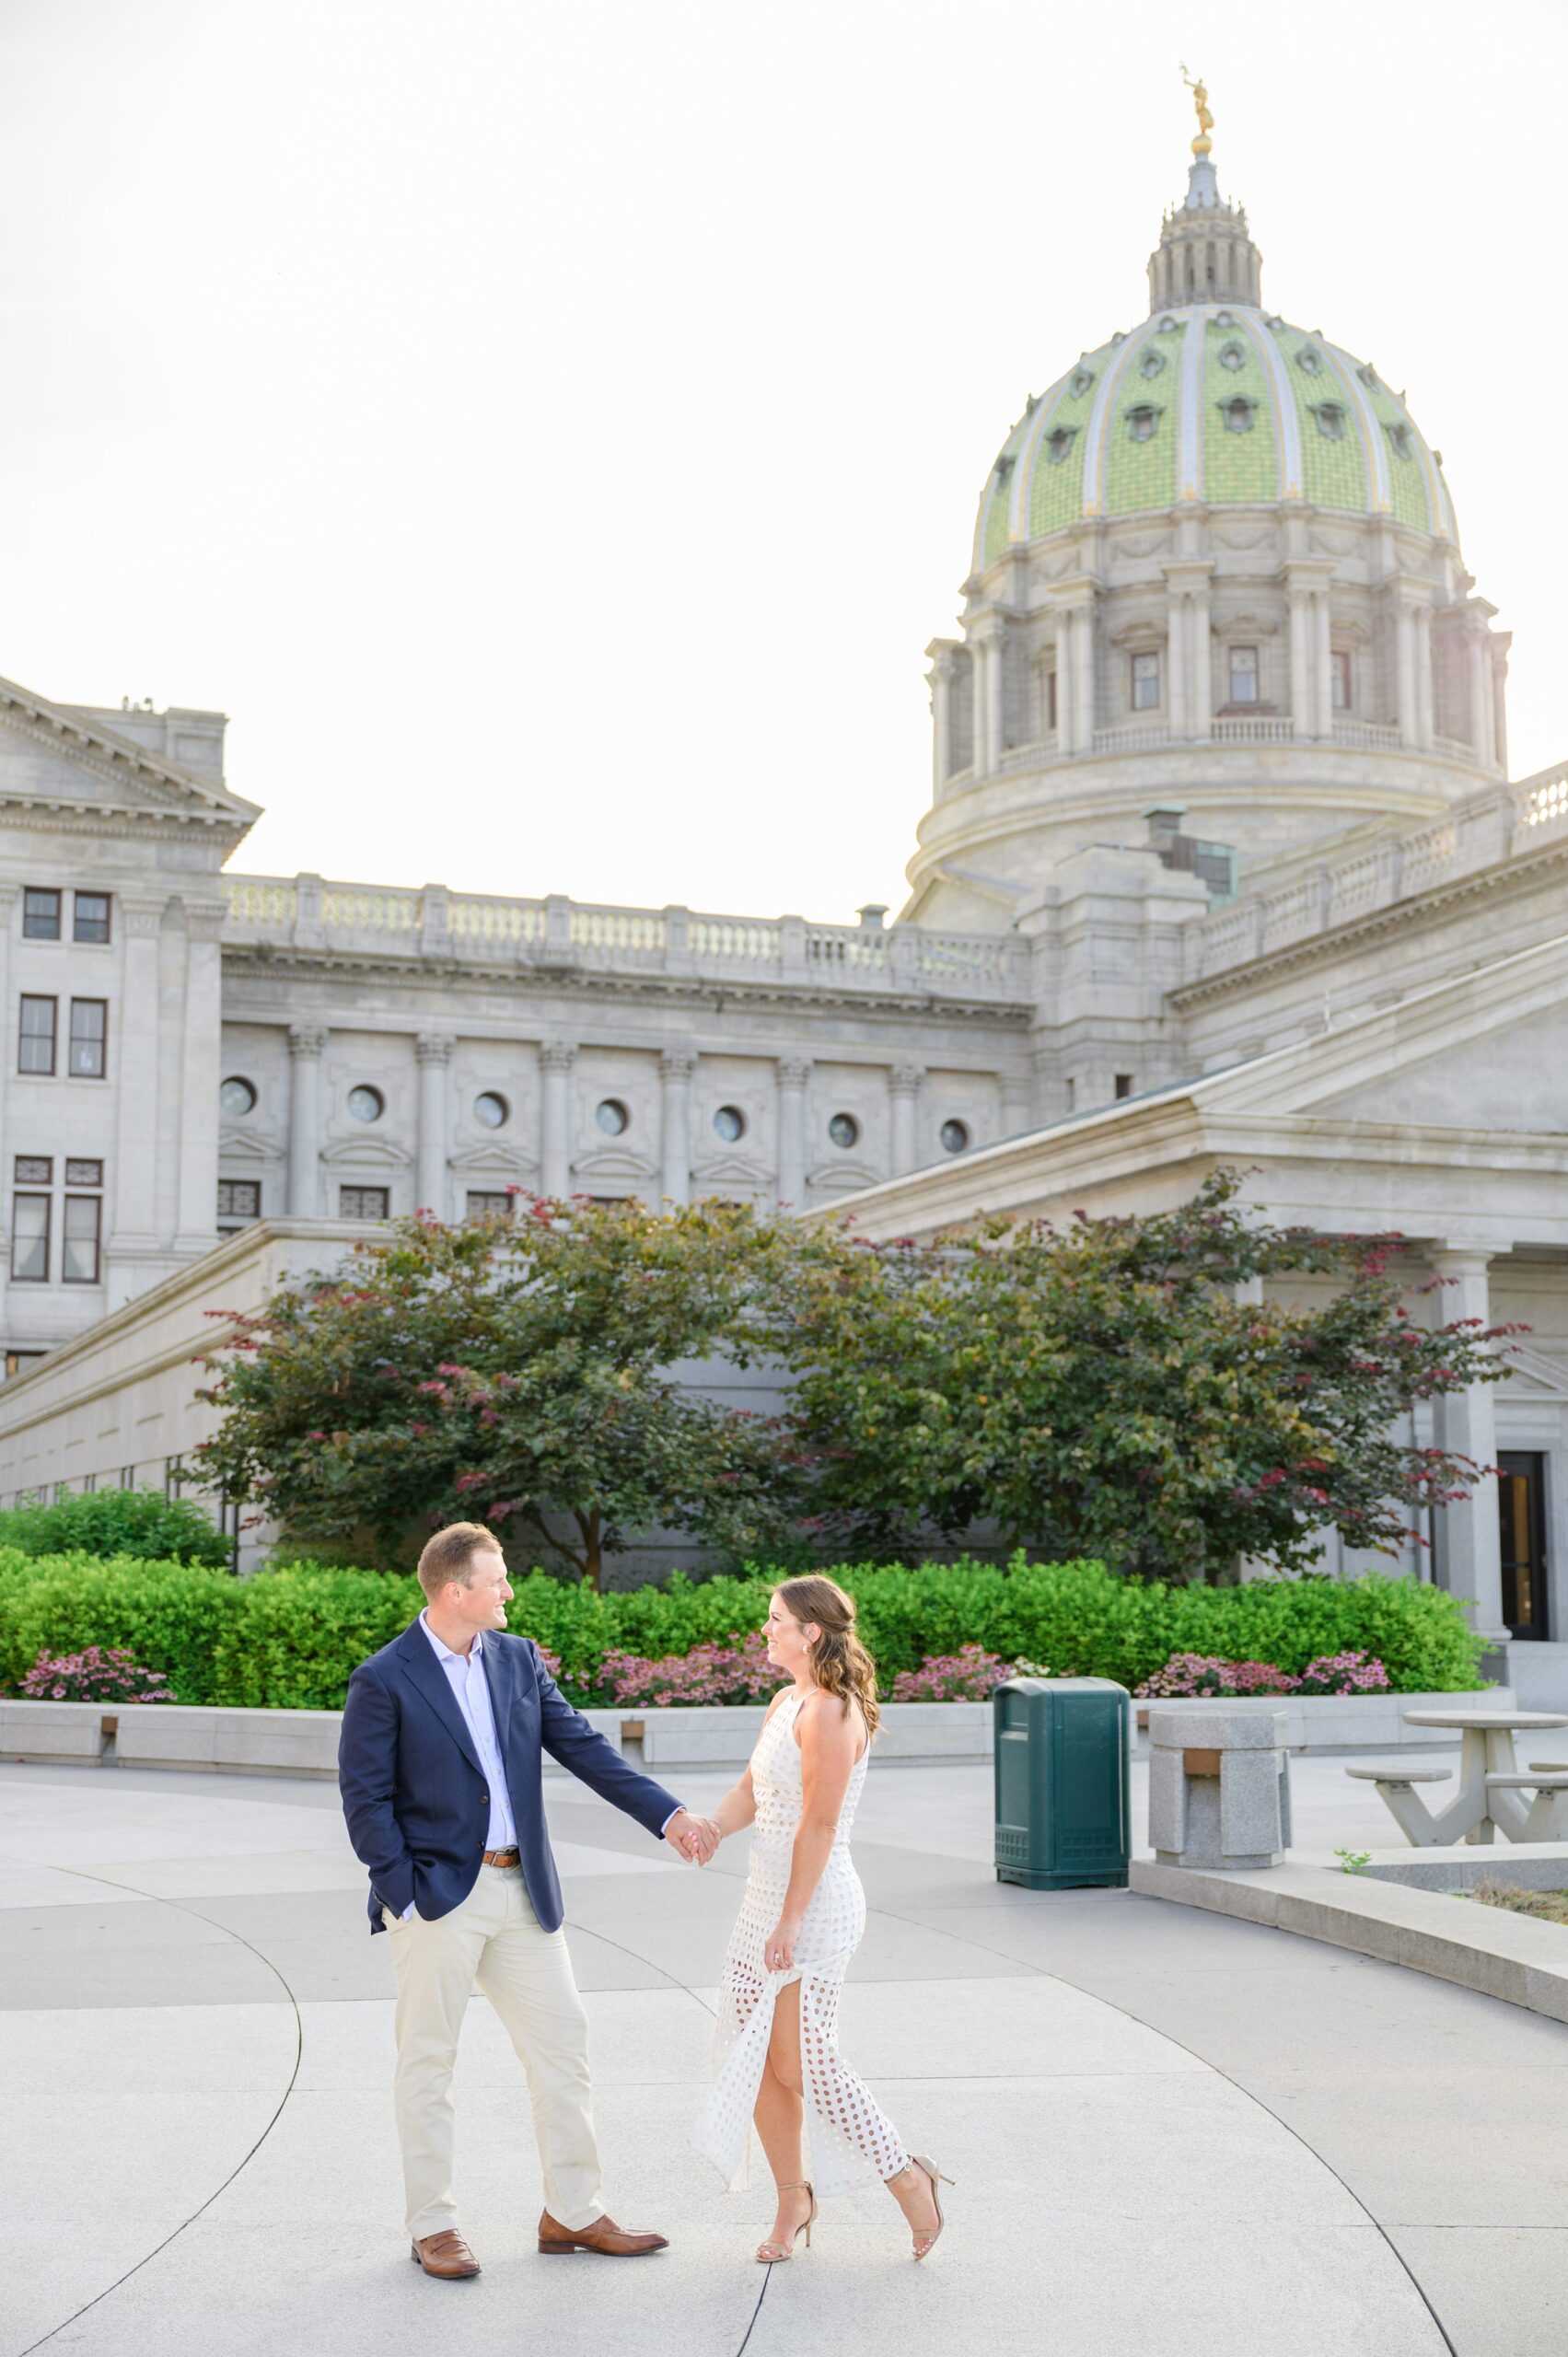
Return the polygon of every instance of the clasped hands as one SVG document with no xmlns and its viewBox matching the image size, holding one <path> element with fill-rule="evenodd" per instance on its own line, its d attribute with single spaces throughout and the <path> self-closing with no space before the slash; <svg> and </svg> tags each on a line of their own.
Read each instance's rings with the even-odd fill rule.
<svg viewBox="0 0 1568 2357">
<path fill-rule="evenodd" d="M 665 1830 L 664 1839 L 683 1860 L 703 1866 L 710 1862 L 724 1837 L 722 1829 L 713 1817 L 695 1815 L 682 1807 L 671 1817 Z"/>
</svg>

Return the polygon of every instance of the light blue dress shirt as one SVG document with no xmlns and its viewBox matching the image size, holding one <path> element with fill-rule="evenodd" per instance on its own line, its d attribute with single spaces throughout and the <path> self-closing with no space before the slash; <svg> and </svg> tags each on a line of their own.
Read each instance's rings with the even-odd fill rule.
<svg viewBox="0 0 1568 2357">
<path fill-rule="evenodd" d="M 490 1818 L 484 1847 L 490 1851 L 516 1846 L 517 1833 L 483 1663 L 483 1632 L 476 1632 L 468 1655 L 453 1652 L 431 1629 L 425 1610 L 418 1618 L 471 1734 L 489 1787 Z M 408 1922 L 415 1911 L 412 1899 L 401 1919 Z M 681 1810 L 679 1805 L 666 1822 L 666 1828 Z"/>
</svg>

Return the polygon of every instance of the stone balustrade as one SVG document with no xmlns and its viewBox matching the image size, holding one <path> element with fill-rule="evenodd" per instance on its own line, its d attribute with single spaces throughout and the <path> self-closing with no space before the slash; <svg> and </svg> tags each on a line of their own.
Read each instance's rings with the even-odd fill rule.
<svg viewBox="0 0 1568 2357">
<path fill-rule="evenodd" d="M 1568 763 L 1514 785 L 1476 795 L 1442 819 L 1298 877 L 1272 892 L 1254 895 L 1191 923 L 1183 935 L 1183 986 L 1191 986 L 1510 859 L 1529 853 L 1568 835 Z"/>
<path fill-rule="evenodd" d="M 287 947 L 395 958 L 436 956 L 447 963 L 693 977 L 964 998 L 1023 1006 L 1029 999 L 1029 946 L 1017 936 L 929 932 L 916 926 L 824 925 L 791 917 L 774 920 L 580 903 L 559 895 L 537 900 L 332 883 L 308 875 L 290 878 L 235 876 L 224 879 L 229 901 L 223 943 L 229 949 Z"/>
</svg>

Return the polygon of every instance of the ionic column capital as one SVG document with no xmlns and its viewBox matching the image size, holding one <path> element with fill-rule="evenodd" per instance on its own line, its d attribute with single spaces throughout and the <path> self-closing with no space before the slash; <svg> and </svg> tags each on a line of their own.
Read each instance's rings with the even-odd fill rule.
<svg viewBox="0 0 1568 2357">
<path fill-rule="evenodd" d="M 453 1038 L 445 1034 L 421 1034 L 416 1036 L 415 1048 L 417 1061 L 422 1065 L 446 1065 L 451 1061 L 454 1046 Z"/>
<path fill-rule="evenodd" d="M 577 1052 L 576 1044 L 559 1041 L 544 1041 L 540 1046 L 539 1056 L 541 1071 L 547 1074 L 568 1074 L 575 1062 Z"/>
<path fill-rule="evenodd" d="M 803 1090 L 807 1084 L 813 1066 L 811 1059 L 796 1056 L 777 1058 L 775 1067 L 778 1084 L 782 1090 Z"/>
<path fill-rule="evenodd" d="M 329 1034 L 326 1027 L 309 1022 L 289 1025 L 287 1034 L 289 1052 L 293 1059 L 319 1058 L 323 1052 Z"/>
<path fill-rule="evenodd" d="M 918 1093 L 925 1076 L 924 1067 L 908 1062 L 894 1065 L 889 1072 L 889 1085 L 893 1095 L 912 1097 Z"/>
</svg>

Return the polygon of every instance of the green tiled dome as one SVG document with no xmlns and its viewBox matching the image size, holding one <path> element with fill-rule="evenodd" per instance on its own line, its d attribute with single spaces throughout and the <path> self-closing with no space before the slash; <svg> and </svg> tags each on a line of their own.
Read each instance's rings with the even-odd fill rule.
<svg viewBox="0 0 1568 2357">
<path fill-rule="evenodd" d="M 994 464 L 981 502 L 973 554 L 977 571 L 1006 551 L 1085 519 L 1161 513 L 1190 500 L 1213 507 L 1292 502 L 1396 520 L 1423 532 L 1458 541 L 1453 510 L 1436 459 L 1405 408 L 1368 365 L 1317 335 L 1246 305 L 1210 304 L 1171 308 L 1087 354 L 1025 412 Z"/>
</svg>

